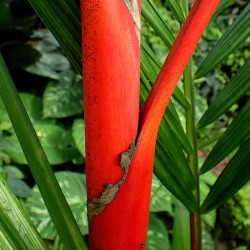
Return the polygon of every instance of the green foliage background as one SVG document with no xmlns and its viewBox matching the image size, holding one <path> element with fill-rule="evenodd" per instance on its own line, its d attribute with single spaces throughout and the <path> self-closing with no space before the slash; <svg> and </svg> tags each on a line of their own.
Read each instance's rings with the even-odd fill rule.
<svg viewBox="0 0 250 250">
<path fill-rule="evenodd" d="M 69 61 L 55 39 L 40 20 L 26 0 L 18 0 L 12 1 L 0 0 L 0 51 L 4 56 L 22 100 L 52 167 L 74 215 L 78 222 L 83 236 L 88 234 L 86 211 L 86 197 L 84 168 L 85 148 L 82 91 L 82 79 L 74 58 Z M 42 237 L 51 245 L 50 240 L 57 242 L 58 236 L 29 170 L 25 158 L 3 104 L 0 98 L 0 170 L 16 196 L 20 198 L 26 207 L 27 211 Z M 152 187 L 151 213 L 148 234 L 148 249 L 170 249 L 172 245 L 177 246 L 179 241 L 173 240 L 173 236 L 178 227 L 177 218 L 188 211 L 154 175 Z M 198 121 L 209 105 L 214 101 L 215 97 L 236 74 L 250 56 L 249 48 L 250 43 L 248 38 L 236 52 L 232 53 L 216 68 L 207 75 L 196 79 L 196 94 L 197 103 L 196 112 Z M 243 5 L 232 5 L 216 15 L 206 30 L 197 49 L 194 54 L 193 70 L 196 71 L 204 58 L 236 17 L 246 5 L 243 0 Z M 242 109 L 249 96 L 249 90 L 217 121 L 208 126 L 199 130 L 198 139 L 200 143 L 200 166 L 204 161 L 204 155 L 212 149 L 214 142 Z M 165 40 L 143 18 L 143 48 L 142 53 L 148 53 L 152 50 L 155 54 L 155 74 L 147 75 L 147 72 L 142 70 L 142 83 L 154 79 L 169 50 Z M 244 202 L 248 193 L 241 190 L 236 198 L 228 202 L 233 222 L 230 226 L 235 227 L 244 243 L 249 239 L 249 203 Z M 182 85 L 180 81 L 179 88 L 180 92 L 175 92 L 174 110 L 170 105 L 168 111 L 170 119 L 171 115 L 176 118 L 178 113 L 177 125 L 180 129 L 173 134 L 180 137 L 180 131 L 184 131 L 184 109 L 188 103 L 181 101 Z M 163 19 L 168 25 L 173 38 L 177 35 L 180 25 L 175 16 L 169 10 L 173 10 L 167 1 L 155 1 Z M 203 216 L 204 222 L 203 249 L 213 249 L 212 239 L 209 233 L 216 230 L 216 212 L 214 211 Z M 156 152 L 157 156 L 174 154 L 175 150 L 181 145 L 186 153 L 190 150 L 190 145 L 182 138 L 173 139 L 176 143 L 173 148 L 163 149 L 163 145 L 158 147 Z M 207 172 L 201 179 L 201 198 L 203 201 L 217 178 L 213 173 Z M 174 124 L 175 119 L 169 121 L 165 120 L 160 130 L 163 136 L 169 124 Z M 186 164 L 180 157 L 179 162 L 173 163 L 170 158 L 163 160 L 171 164 Z M 142 88 L 142 102 L 145 98 L 147 93 Z M 168 187 L 171 192 L 178 196 L 177 191 Z M 188 172 L 185 181 L 190 182 Z M 157 157 L 156 164 L 163 159 Z M 233 244 L 239 244 L 235 238 Z M 71 63 L 78 69 L 78 73 Z M 18 11 L 21 7 L 23 12 Z M 231 154 L 228 159 L 233 158 Z"/>
</svg>

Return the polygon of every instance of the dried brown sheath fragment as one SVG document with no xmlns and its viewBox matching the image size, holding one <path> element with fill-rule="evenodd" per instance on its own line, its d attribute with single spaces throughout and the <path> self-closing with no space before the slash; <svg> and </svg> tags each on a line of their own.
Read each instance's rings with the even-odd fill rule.
<svg viewBox="0 0 250 250">
<path fill-rule="evenodd" d="M 97 215 L 99 214 L 105 209 L 106 205 L 113 201 L 113 200 L 117 194 L 120 187 L 125 181 L 129 170 L 129 167 L 133 158 L 134 154 L 136 150 L 136 145 L 132 142 L 129 149 L 121 154 L 121 156 L 120 165 L 124 172 L 124 174 L 120 180 L 117 183 L 113 184 L 109 184 L 105 185 L 105 189 L 102 193 L 99 198 L 94 198 L 90 201 L 87 203 L 88 211 L 88 219 L 90 223 L 92 219 L 92 218 Z"/>
</svg>

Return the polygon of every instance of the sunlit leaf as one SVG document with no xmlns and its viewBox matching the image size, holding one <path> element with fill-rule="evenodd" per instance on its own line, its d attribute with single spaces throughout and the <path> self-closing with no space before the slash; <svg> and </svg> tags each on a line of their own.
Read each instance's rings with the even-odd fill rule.
<svg viewBox="0 0 250 250">
<path fill-rule="evenodd" d="M 77 173 L 67 172 L 57 172 L 56 177 L 69 205 L 74 216 L 80 228 L 82 235 L 86 235 L 88 233 L 87 210 L 86 201 L 87 197 L 86 192 L 86 186 L 85 175 Z M 26 204 L 28 213 L 36 227 L 39 232 L 44 239 L 55 239 L 57 233 L 55 229 L 46 207 L 43 201 L 40 193 L 36 185 L 33 189 L 33 196 L 27 199 Z"/>
<path fill-rule="evenodd" d="M 172 214 L 172 204 L 173 206 L 172 196 L 171 194 L 165 187 L 158 179 L 154 174 L 153 176 L 151 193 L 150 212 L 159 212 L 166 211 L 171 214 Z"/>
<path fill-rule="evenodd" d="M 83 110 L 83 103 L 82 82 L 80 78 L 76 76 L 76 74 L 71 70 L 66 70 L 68 71 L 63 71 L 60 75 L 59 81 L 51 81 L 46 87 L 44 92 L 43 103 L 43 114 L 44 118 L 62 118 L 72 116 L 81 113 Z"/>
</svg>

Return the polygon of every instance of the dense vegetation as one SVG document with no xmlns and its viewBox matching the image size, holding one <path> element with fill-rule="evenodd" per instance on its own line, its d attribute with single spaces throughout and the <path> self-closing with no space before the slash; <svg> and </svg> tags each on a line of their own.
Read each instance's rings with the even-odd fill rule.
<svg viewBox="0 0 250 250">
<path fill-rule="evenodd" d="M 22 100 L 33 124 L 51 165 L 56 173 L 56 177 L 79 224 L 82 234 L 87 237 L 88 231 L 86 204 L 85 176 L 84 171 L 85 147 L 82 92 L 82 79 L 71 64 L 54 38 L 44 25 L 26 0 L 1 0 L 0 5 L 0 50 L 7 64 Z M 8 183 L 15 194 L 23 203 L 42 237 L 55 249 L 60 249 L 60 241 L 35 183 L 28 168 L 27 163 L 3 104 L 0 98 L 0 173 L 7 179 Z M 223 245 L 229 249 L 246 249 L 247 243 L 250 239 L 250 218 L 249 183 L 231 199 L 217 210 L 209 213 L 203 217 L 204 224 L 203 249 L 214 249 L 213 245 Z M 172 244 L 173 233 L 178 230 L 178 224 L 174 218 L 176 213 L 183 214 L 188 212 L 179 202 L 161 183 L 154 175 L 152 186 L 151 210 L 148 234 L 148 249 L 169 249 Z M 197 121 L 217 94 L 224 86 L 226 82 L 230 81 L 250 56 L 250 43 L 249 38 L 236 52 L 232 54 L 217 68 L 206 77 L 201 78 L 196 82 L 197 116 Z M 233 4 L 214 16 L 205 33 L 194 55 L 195 62 L 193 67 L 198 68 L 202 59 L 214 45 L 246 5 L 248 1 L 241 1 Z M 243 107 L 249 97 L 249 92 L 215 123 L 199 131 L 198 138 L 200 142 L 199 151 L 199 160 L 203 163 L 214 142 L 228 126 Z M 168 52 L 167 47 L 147 23 L 143 21 L 143 39 L 156 54 L 161 63 Z M 204 198 L 232 154 L 210 172 L 201 178 L 201 198 Z M 163 17 L 170 26 L 169 28 L 175 36 L 179 32 L 179 25 L 171 13 L 166 1 L 155 1 Z M 184 116 L 180 107 L 176 104 L 180 119 L 184 123 Z"/>
</svg>

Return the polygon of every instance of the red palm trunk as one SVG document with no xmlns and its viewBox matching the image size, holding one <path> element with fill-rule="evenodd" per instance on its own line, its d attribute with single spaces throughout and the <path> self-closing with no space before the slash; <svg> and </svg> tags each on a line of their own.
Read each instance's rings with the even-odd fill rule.
<svg viewBox="0 0 250 250">
<path fill-rule="evenodd" d="M 83 58 L 84 84 L 84 102 L 86 137 L 86 162 L 88 201 L 90 216 L 90 224 L 89 245 L 91 250 L 122 250 L 145 249 L 150 199 L 151 182 L 153 169 L 153 162 L 156 137 L 161 118 L 171 95 L 199 39 L 220 0 L 201 0 L 196 2 L 173 47 L 166 62 L 163 67 L 155 85 L 141 113 L 141 126 L 138 133 L 139 115 L 139 64 L 140 60 L 138 20 L 135 14 L 139 15 L 138 7 L 131 15 L 128 6 L 138 1 L 128 0 L 113 1 L 107 0 L 82 0 Z M 121 153 L 127 150 L 137 139 L 137 147 L 127 175 L 124 172 L 120 165 Z M 107 188 L 106 184 L 114 184 Z"/>
<path fill-rule="evenodd" d="M 121 152 L 126 151 L 132 142 L 135 142 L 138 128 L 139 106 L 140 60 L 138 32 L 133 19 L 127 7 L 123 1 L 97 0 L 82 1 L 83 47 L 84 94 L 84 104 L 86 131 L 86 162 L 88 201 L 100 196 L 105 189 L 104 185 L 118 182 L 124 173 L 120 165 Z M 90 223 L 90 249 L 132 249 L 136 245 L 145 244 L 145 232 L 141 232 L 141 228 L 147 228 L 147 222 L 140 226 L 134 219 L 140 216 L 140 212 L 136 213 L 134 207 L 138 202 L 138 195 L 134 190 L 134 185 L 129 184 L 126 180 L 114 200 L 98 215 L 93 217 Z M 137 201 L 129 200 L 134 195 Z M 130 229 L 138 228 L 134 231 Z"/>
</svg>

